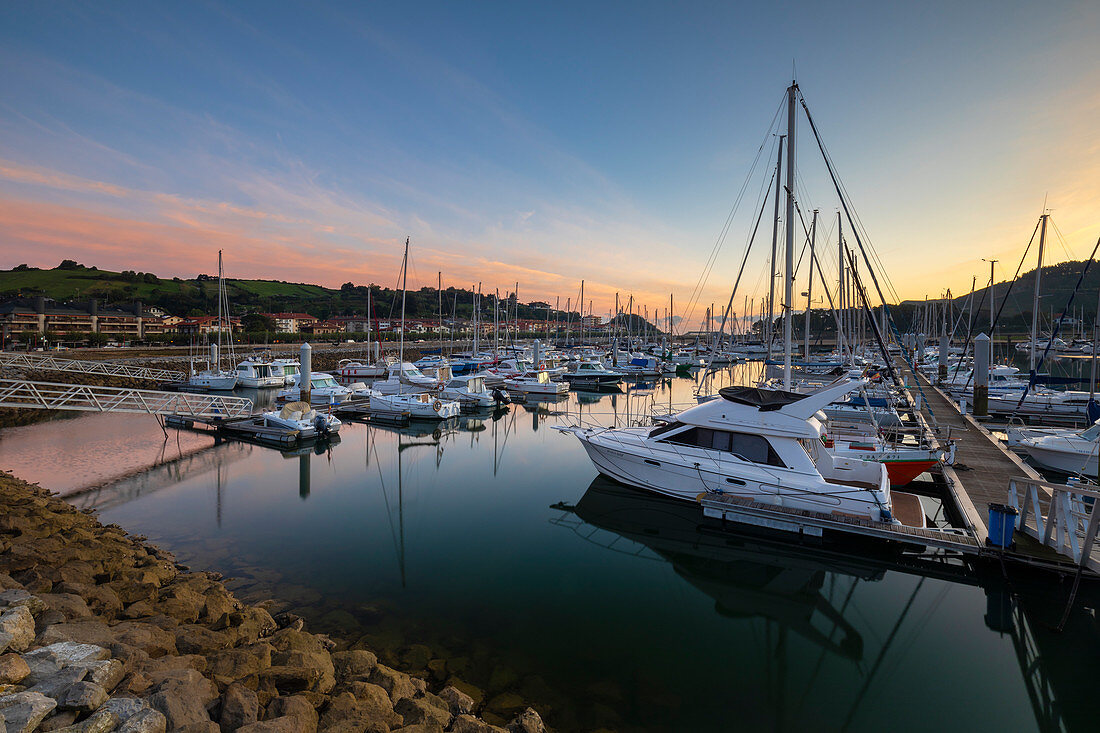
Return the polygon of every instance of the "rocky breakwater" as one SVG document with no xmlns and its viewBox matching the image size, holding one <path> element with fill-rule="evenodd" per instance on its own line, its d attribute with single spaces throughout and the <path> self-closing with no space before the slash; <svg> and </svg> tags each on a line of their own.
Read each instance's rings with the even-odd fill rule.
<svg viewBox="0 0 1100 733">
<path fill-rule="evenodd" d="M 327 637 L 307 632 L 302 619 L 284 614 L 275 619 L 262 607 L 244 605 L 225 589 L 217 574 L 186 571 L 166 553 L 115 526 L 105 526 L 34 485 L 0 473 L 0 732 L 58 731 L 150 733 L 167 731 L 210 732 L 239 730 L 248 732 L 347 731 L 427 733 L 434 731 L 535 733 L 546 728 L 532 708 L 521 712 L 503 729 L 478 718 L 474 700 L 453 685 L 430 690 L 427 682 L 381 664 L 369 648 L 343 649 Z"/>
</svg>

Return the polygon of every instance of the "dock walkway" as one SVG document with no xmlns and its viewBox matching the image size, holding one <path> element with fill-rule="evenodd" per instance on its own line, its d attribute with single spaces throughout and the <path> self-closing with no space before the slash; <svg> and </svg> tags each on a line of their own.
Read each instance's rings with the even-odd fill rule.
<svg viewBox="0 0 1100 733">
<path fill-rule="evenodd" d="M 905 372 L 919 382 L 923 396 L 922 413 L 942 432 L 948 432 L 957 445 L 957 460 L 955 466 L 943 466 L 943 473 L 958 509 L 983 545 L 989 534 L 988 528 L 989 506 L 993 504 L 1013 504 L 1010 495 L 1010 480 L 1024 479 L 1035 484 L 1049 498 L 1052 492 L 1044 486 L 1049 485 L 1038 472 L 1009 450 L 994 436 L 970 415 L 963 415 L 957 405 L 943 392 L 922 375 Z M 1014 559 L 1046 566 L 1068 563 L 1069 559 L 1023 533 L 1018 533 L 1015 549 L 1004 554 Z M 1100 566 L 1100 550 L 1092 549 L 1091 556 L 1084 564 L 1092 568 Z M 1037 532 L 1034 515 L 1027 517 L 1028 529 Z"/>
</svg>

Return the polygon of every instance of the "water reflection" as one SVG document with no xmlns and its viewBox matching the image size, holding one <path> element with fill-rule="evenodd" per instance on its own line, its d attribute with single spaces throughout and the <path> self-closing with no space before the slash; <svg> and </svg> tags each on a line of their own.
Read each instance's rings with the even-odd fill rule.
<svg viewBox="0 0 1100 733">
<path fill-rule="evenodd" d="M 336 442 L 286 452 L 233 442 L 208 447 L 184 460 L 121 481 L 80 499 L 100 509 L 102 519 L 147 535 L 190 565 L 218 570 L 250 601 L 272 599 L 308 619 L 315 630 L 364 641 L 389 664 L 403 666 L 409 644 L 428 644 L 434 656 L 466 666 L 461 678 L 482 688 L 490 698 L 507 692 L 544 706 L 555 729 L 727 729 L 731 719 L 746 728 L 841 730 L 960 728 L 1088 730 L 1092 683 L 1100 673 L 1095 599 L 1085 584 L 1067 607 L 1073 581 L 1029 587 L 1021 580 L 978 574 L 957 559 L 921 554 L 881 554 L 791 543 L 724 529 L 688 504 L 651 496 L 599 479 L 577 441 L 546 428 L 559 422 L 617 425 L 634 424 L 694 402 L 695 381 L 677 377 L 603 393 L 573 392 L 566 400 L 528 403 L 440 422 L 391 426 L 347 422 Z M 706 377 L 714 389 L 760 368 L 749 365 Z"/>
<path fill-rule="evenodd" d="M 795 634 L 821 650 L 808 683 L 815 682 L 827 654 L 855 663 L 862 679 L 840 731 L 851 728 L 881 669 L 903 663 L 890 657 L 891 647 L 906 636 L 907 627 L 928 621 L 910 616 L 926 579 L 949 577 L 956 583 L 981 586 L 986 596 L 985 627 L 1010 639 L 1039 731 L 1094 731 L 1093 683 L 1100 671 L 1100 592 L 1093 586 L 1058 587 L 1045 578 L 1007 579 L 955 561 L 943 562 L 941 554 L 854 553 L 792 543 L 775 536 L 754 535 L 700 515 L 689 503 L 642 492 L 599 476 L 574 507 L 562 502 L 551 507 L 566 514 L 554 520 L 590 543 L 619 554 L 669 563 L 679 577 L 714 600 L 715 614 L 735 620 L 756 618 L 766 624 L 768 671 L 781 676 L 799 659 L 788 659 L 788 634 Z M 859 583 L 884 581 L 890 572 L 920 576 L 878 651 L 871 659 L 866 658 L 864 638 L 853 622 L 861 613 L 852 602 Z M 775 719 L 783 721 L 784 679 L 770 680 L 769 698 L 779 702 Z M 971 702 L 979 706 L 994 705 L 996 701 L 980 696 Z"/>
</svg>

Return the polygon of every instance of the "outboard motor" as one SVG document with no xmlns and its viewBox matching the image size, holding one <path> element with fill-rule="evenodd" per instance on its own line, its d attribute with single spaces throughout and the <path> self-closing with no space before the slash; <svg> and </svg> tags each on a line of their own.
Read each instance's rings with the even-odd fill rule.
<svg viewBox="0 0 1100 733">
<path fill-rule="evenodd" d="M 324 436 L 328 436 L 329 432 L 329 426 L 325 417 L 319 414 L 314 419 L 314 426 L 318 435 Z"/>
<path fill-rule="evenodd" d="M 495 388 L 492 393 L 494 399 L 498 405 L 505 404 L 509 403 L 509 398 L 507 394 L 500 389 L 499 388 Z"/>
</svg>

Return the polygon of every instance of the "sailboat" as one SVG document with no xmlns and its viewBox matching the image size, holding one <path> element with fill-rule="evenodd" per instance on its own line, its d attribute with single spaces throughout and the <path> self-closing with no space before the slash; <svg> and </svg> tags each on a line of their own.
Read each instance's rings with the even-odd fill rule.
<svg viewBox="0 0 1100 733">
<path fill-rule="evenodd" d="M 419 375 L 419 370 L 404 361 L 405 310 L 407 285 L 407 266 L 409 241 L 407 237 L 404 253 L 402 271 L 402 304 L 400 346 L 398 363 L 399 371 L 397 375 L 391 374 L 390 380 L 396 378 L 396 393 L 386 394 L 373 390 L 369 396 L 371 413 L 398 414 L 407 414 L 410 418 L 440 420 L 458 416 L 460 412 L 460 405 L 458 401 L 442 399 L 422 390 L 412 393 L 400 376 L 414 372 Z"/>
<path fill-rule="evenodd" d="M 224 334 L 229 333 L 230 350 L 232 345 L 231 326 L 223 273 L 222 250 L 218 251 L 218 306 L 217 343 L 209 343 L 209 356 L 206 369 L 197 372 L 192 359 L 188 384 L 192 387 L 216 390 L 232 390 L 237 386 L 238 376 L 234 370 L 222 370 L 221 365 L 222 341 Z M 229 360 L 232 361 L 232 353 Z"/>
</svg>

